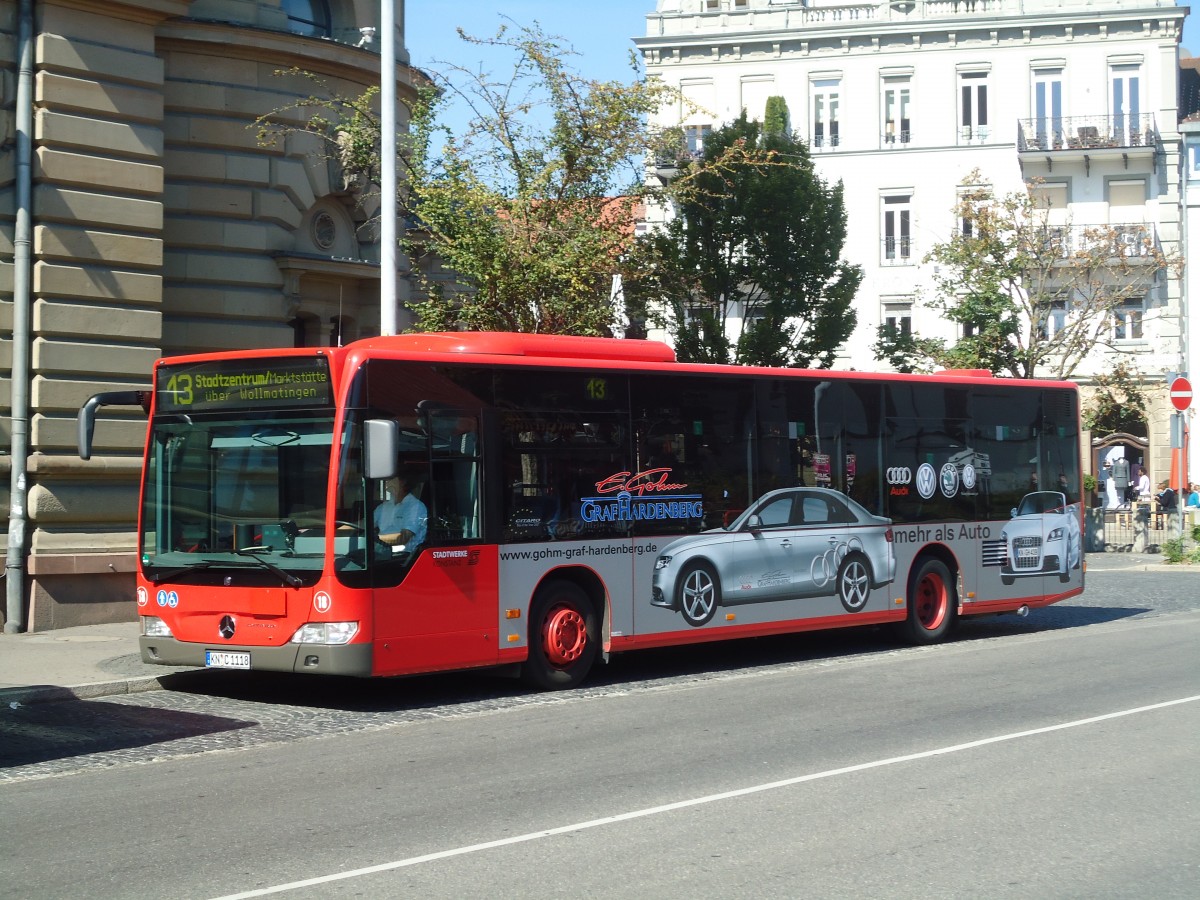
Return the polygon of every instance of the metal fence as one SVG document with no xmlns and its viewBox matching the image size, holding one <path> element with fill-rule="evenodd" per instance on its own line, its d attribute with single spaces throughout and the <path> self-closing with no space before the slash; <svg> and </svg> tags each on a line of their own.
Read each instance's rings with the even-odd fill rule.
<svg viewBox="0 0 1200 900">
<path fill-rule="evenodd" d="M 1136 503 L 1128 507 L 1116 509 L 1090 508 L 1086 510 L 1086 525 L 1085 546 L 1087 552 L 1161 552 L 1163 542 L 1181 537 L 1179 512 L 1175 511 L 1168 512 L 1161 509 L 1157 503 Z M 1189 529 L 1200 520 L 1189 511 L 1183 525 Z"/>
</svg>

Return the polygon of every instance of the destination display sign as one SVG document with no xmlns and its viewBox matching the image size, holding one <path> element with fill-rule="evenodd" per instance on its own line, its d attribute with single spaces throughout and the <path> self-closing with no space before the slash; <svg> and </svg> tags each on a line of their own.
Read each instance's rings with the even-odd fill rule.
<svg viewBox="0 0 1200 900">
<path fill-rule="evenodd" d="M 156 407 L 159 412 L 182 412 L 227 409 L 319 407 L 333 405 L 333 392 L 327 360 L 322 356 L 299 358 L 272 358 L 218 361 L 159 367 L 156 379 Z"/>
</svg>

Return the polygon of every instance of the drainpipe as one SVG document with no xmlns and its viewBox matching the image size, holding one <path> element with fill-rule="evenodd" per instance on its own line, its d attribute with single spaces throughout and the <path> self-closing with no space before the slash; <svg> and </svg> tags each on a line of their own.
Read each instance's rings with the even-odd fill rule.
<svg viewBox="0 0 1200 900">
<path fill-rule="evenodd" d="M 5 576 L 7 604 L 4 632 L 10 634 L 25 631 L 25 549 L 29 423 L 31 320 L 31 178 L 33 50 L 33 0 L 19 0 L 18 15 L 16 121 L 15 187 L 16 209 L 14 249 L 11 396 L 11 464 L 10 505 Z"/>
</svg>

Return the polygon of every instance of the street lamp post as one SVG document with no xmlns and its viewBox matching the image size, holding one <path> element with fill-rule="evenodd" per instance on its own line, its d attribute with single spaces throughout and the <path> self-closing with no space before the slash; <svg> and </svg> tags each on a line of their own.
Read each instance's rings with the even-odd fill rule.
<svg viewBox="0 0 1200 900">
<path fill-rule="evenodd" d="M 380 124 L 381 148 L 380 266 L 381 270 L 380 331 L 382 335 L 394 335 L 397 331 L 397 311 L 396 307 L 397 241 L 396 126 L 396 93 L 395 0 L 381 0 L 381 113 Z"/>
</svg>

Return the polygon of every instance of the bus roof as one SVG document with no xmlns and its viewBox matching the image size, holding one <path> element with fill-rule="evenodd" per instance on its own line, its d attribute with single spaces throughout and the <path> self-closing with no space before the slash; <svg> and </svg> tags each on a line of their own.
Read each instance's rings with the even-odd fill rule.
<svg viewBox="0 0 1200 900">
<path fill-rule="evenodd" d="M 411 333 L 386 337 L 370 338 L 357 342 L 358 346 L 368 349 L 385 349 L 393 351 L 512 356 L 569 359 L 608 360 L 624 362 L 671 363 L 676 361 L 674 351 L 667 345 L 658 341 L 538 334 L 498 332 L 443 332 L 439 333 Z"/>
<path fill-rule="evenodd" d="M 965 383 L 1017 384 L 1077 388 L 1072 382 L 1049 379 L 1019 379 L 1000 377 L 985 369 L 943 369 L 930 374 L 907 374 L 850 370 L 783 368 L 722 364 L 678 362 L 672 347 L 660 341 L 508 332 L 414 332 L 365 338 L 341 347 L 275 348 L 199 353 L 156 360 L 156 365 L 257 358 L 267 355 L 286 357 L 322 355 L 338 368 L 343 360 L 376 353 L 405 357 L 425 354 L 445 362 L 456 357 L 488 357 L 493 364 L 509 358 L 514 365 L 539 363 L 556 367 L 609 363 L 616 367 L 644 367 L 648 370 L 706 372 L 725 374 L 803 374 L 842 379 L 927 382 L 954 381 Z"/>
</svg>

